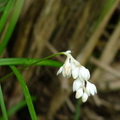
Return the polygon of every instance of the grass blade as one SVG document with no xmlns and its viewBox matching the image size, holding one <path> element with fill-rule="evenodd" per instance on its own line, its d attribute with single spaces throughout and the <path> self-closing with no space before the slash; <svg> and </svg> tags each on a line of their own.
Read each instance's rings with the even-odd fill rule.
<svg viewBox="0 0 120 120">
<path fill-rule="evenodd" d="M 25 65 L 29 66 L 34 65 L 49 66 L 58 67 L 62 66 L 62 63 L 57 61 L 51 60 L 44 60 L 40 59 L 28 58 L 1 58 L 0 61 L 0 66 L 13 65 Z"/>
<path fill-rule="evenodd" d="M 12 116 L 14 114 L 22 108 L 26 106 L 26 101 L 24 100 L 20 102 L 8 110 L 7 113 L 8 117 Z M 32 100 L 35 101 L 36 99 L 36 97 L 32 97 Z M 4 117 L 0 117 L 0 120 L 4 120 Z"/>
<path fill-rule="evenodd" d="M 15 0 L 9 0 L 6 6 L 5 7 L 5 8 L 0 20 L 0 34 L 2 32 L 3 28 L 5 25 L 6 21 L 8 17 L 12 6 Z"/>
<path fill-rule="evenodd" d="M 8 120 L 8 118 L 5 106 L 4 99 L 3 97 L 1 85 L 0 86 L 0 101 L 1 109 L 3 114 L 4 120 Z"/>
<path fill-rule="evenodd" d="M 0 55 L 1 55 L 5 48 L 10 38 L 15 26 L 20 14 L 24 1 L 25 0 L 17 0 L 15 6 L 14 7 L 14 11 L 12 15 L 12 17 L 10 21 L 9 25 L 7 29 L 7 32 L 5 34 L 1 44 L 0 45 Z"/>
<path fill-rule="evenodd" d="M 10 66 L 10 67 L 16 76 L 21 86 L 26 100 L 29 111 L 30 115 L 32 119 L 33 120 L 37 120 L 37 118 L 34 108 L 32 101 L 31 96 L 25 82 L 23 78 L 15 66 Z"/>
</svg>

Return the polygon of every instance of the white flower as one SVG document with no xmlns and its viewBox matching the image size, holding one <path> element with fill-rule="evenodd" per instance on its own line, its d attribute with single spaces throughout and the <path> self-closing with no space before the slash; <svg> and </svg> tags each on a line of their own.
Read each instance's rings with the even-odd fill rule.
<svg viewBox="0 0 120 120">
<path fill-rule="evenodd" d="M 88 98 L 88 95 L 85 91 L 82 96 L 82 102 L 86 102 Z"/>
<path fill-rule="evenodd" d="M 73 92 L 78 90 L 78 89 L 83 87 L 84 85 L 84 81 L 81 81 L 79 78 L 77 79 L 73 82 Z"/>
<path fill-rule="evenodd" d="M 84 80 L 88 80 L 90 77 L 90 73 L 88 69 L 87 69 L 83 66 L 81 66 L 79 70 L 79 77 Z"/>
<path fill-rule="evenodd" d="M 77 99 L 81 97 L 83 94 L 83 89 L 81 88 L 79 89 L 78 89 L 75 96 Z"/>
<path fill-rule="evenodd" d="M 67 57 L 65 61 L 65 62 L 62 67 L 61 66 L 57 73 L 57 75 L 61 73 L 62 73 L 63 77 L 67 77 L 67 78 L 71 77 L 72 74 L 73 79 L 77 79 L 73 82 L 73 93 L 74 91 L 76 92 L 75 96 L 77 99 L 81 97 L 83 102 L 86 102 L 89 96 L 92 95 L 96 95 L 94 94 L 98 92 L 97 91 L 96 86 L 88 81 L 90 78 L 90 73 L 88 69 L 87 69 L 83 66 L 76 60 L 72 57 L 71 52 L 69 49 L 68 51 L 64 52 L 61 53 L 67 56 Z"/>
<path fill-rule="evenodd" d="M 85 82 L 87 82 L 86 87 L 86 91 L 88 95 L 95 95 L 93 94 L 97 93 L 97 91 L 96 86 L 88 81 Z"/>
<path fill-rule="evenodd" d="M 61 71 L 64 77 L 68 77 L 68 79 L 71 75 L 72 71 L 71 58 L 67 57 L 67 58 L 63 66 L 61 67 L 60 68 L 57 73 L 57 75 L 61 73 Z"/>
<path fill-rule="evenodd" d="M 76 67 L 76 68 L 72 70 L 72 75 L 74 79 L 77 79 L 79 74 L 79 67 Z"/>
<path fill-rule="evenodd" d="M 97 93 L 97 91 L 96 86 L 88 81 L 80 81 L 82 80 L 78 79 L 74 81 L 73 84 L 73 91 L 76 91 L 76 95 L 75 96 L 77 99 L 81 97 L 82 97 L 82 101 L 85 102 L 87 101 L 88 97 L 88 96 L 93 95 L 96 93 Z M 86 82 L 86 86 L 85 87 L 85 83 L 83 82 Z"/>
</svg>

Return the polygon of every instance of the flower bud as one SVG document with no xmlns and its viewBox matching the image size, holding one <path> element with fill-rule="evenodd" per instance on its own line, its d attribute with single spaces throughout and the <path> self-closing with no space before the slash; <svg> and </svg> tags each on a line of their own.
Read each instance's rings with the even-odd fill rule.
<svg viewBox="0 0 120 120">
<path fill-rule="evenodd" d="M 83 89 L 81 88 L 79 89 L 78 89 L 75 96 L 77 99 L 81 97 L 83 94 Z"/>
<path fill-rule="evenodd" d="M 88 95 L 85 91 L 82 96 L 82 102 L 86 102 L 88 98 Z"/>
<path fill-rule="evenodd" d="M 90 94 L 93 95 L 96 93 L 97 93 L 97 91 L 96 86 L 88 81 L 87 82 L 86 87 L 86 91 L 88 94 L 89 96 Z"/>
<path fill-rule="evenodd" d="M 72 70 L 72 75 L 75 80 L 78 76 L 79 74 L 79 68 L 77 66 L 76 68 Z"/>
<path fill-rule="evenodd" d="M 79 78 L 77 79 L 73 82 L 73 92 L 78 90 L 79 88 L 83 87 L 84 83 L 83 81 L 79 80 Z"/>
<path fill-rule="evenodd" d="M 63 65 L 63 69 L 62 73 L 64 77 L 68 77 L 68 79 L 71 75 L 72 71 L 72 66 L 70 62 L 70 58 L 67 58 L 65 64 Z"/>
<path fill-rule="evenodd" d="M 88 80 L 90 77 L 90 73 L 88 69 L 87 69 L 83 66 L 81 66 L 79 70 L 79 77 L 84 80 Z"/>
</svg>

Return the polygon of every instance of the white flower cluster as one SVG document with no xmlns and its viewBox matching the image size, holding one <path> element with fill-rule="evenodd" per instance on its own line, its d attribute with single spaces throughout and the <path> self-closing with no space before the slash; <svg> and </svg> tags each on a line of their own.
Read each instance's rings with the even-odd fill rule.
<svg viewBox="0 0 120 120">
<path fill-rule="evenodd" d="M 76 91 L 76 93 L 75 97 L 78 98 L 82 97 L 82 101 L 85 102 L 87 101 L 88 97 L 88 96 L 93 95 L 96 93 L 97 93 L 97 91 L 96 86 L 88 81 L 90 78 L 90 73 L 88 69 L 87 69 L 83 66 L 76 60 L 72 57 L 71 52 L 70 50 L 67 51 L 62 53 L 67 56 L 66 60 L 62 67 L 61 66 L 57 73 L 57 75 L 61 73 L 62 73 L 63 76 L 68 78 L 72 76 L 75 81 L 73 83 L 73 92 Z"/>
</svg>

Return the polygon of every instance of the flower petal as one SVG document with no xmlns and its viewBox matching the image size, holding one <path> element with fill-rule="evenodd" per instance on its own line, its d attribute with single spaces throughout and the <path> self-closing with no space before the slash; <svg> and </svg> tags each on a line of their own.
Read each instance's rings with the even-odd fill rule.
<svg viewBox="0 0 120 120">
<path fill-rule="evenodd" d="M 88 98 L 88 95 L 85 91 L 82 96 L 82 102 L 86 102 Z"/>
<path fill-rule="evenodd" d="M 71 52 L 71 50 L 69 50 L 64 53 L 70 54 Z"/>
<path fill-rule="evenodd" d="M 63 69 L 63 67 L 60 67 L 57 73 L 57 75 L 61 73 Z"/>
<path fill-rule="evenodd" d="M 68 64 L 63 66 L 63 71 L 62 72 L 63 76 L 69 78 L 71 76 L 72 70 L 70 65 Z"/>
<path fill-rule="evenodd" d="M 76 79 L 73 83 L 73 92 L 78 90 L 79 88 L 83 86 L 83 81 L 81 81 L 78 79 Z"/>
<path fill-rule="evenodd" d="M 90 77 L 90 73 L 88 69 L 87 69 L 83 66 L 81 66 L 79 72 L 80 79 L 81 78 L 85 80 L 88 80 Z"/>
<path fill-rule="evenodd" d="M 77 99 L 81 97 L 83 94 L 83 89 L 81 88 L 79 89 L 78 89 L 75 96 Z"/>
<path fill-rule="evenodd" d="M 72 73 L 72 68 L 71 59 L 68 55 L 67 58 L 63 66 L 63 71 L 62 72 L 63 76 L 69 78 L 70 77 Z"/>
<path fill-rule="evenodd" d="M 89 96 L 90 94 L 93 95 L 96 93 L 97 93 L 97 91 L 96 86 L 88 81 L 87 82 L 86 86 L 86 90 Z"/>
<path fill-rule="evenodd" d="M 72 75 L 75 80 L 78 76 L 79 74 L 79 68 L 77 67 L 73 70 L 72 71 Z"/>
</svg>

